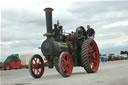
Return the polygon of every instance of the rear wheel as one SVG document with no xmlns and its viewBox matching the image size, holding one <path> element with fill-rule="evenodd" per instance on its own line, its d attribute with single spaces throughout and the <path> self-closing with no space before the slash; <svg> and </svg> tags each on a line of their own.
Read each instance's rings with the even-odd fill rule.
<svg viewBox="0 0 128 85">
<path fill-rule="evenodd" d="M 100 59 L 99 54 L 99 50 L 97 45 L 95 41 L 90 39 L 86 39 L 88 40 L 84 40 L 84 41 L 81 48 L 81 62 L 85 70 L 89 73 L 93 73 L 97 72 L 97 71 L 99 67 Z"/>
<path fill-rule="evenodd" d="M 71 75 L 73 70 L 73 63 L 72 56 L 67 52 L 62 52 L 59 57 L 59 64 L 58 62 L 59 70 L 60 74 L 64 77 L 67 77 Z"/>
<path fill-rule="evenodd" d="M 41 56 L 39 55 L 35 55 L 30 59 L 29 64 L 29 71 L 32 77 L 37 78 L 39 78 L 43 75 L 44 71 L 44 62 Z"/>
</svg>

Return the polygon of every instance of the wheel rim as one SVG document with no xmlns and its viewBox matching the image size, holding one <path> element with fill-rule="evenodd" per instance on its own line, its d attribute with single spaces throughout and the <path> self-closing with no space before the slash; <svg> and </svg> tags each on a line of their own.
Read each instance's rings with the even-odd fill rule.
<svg viewBox="0 0 128 85">
<path fill-rule="evenodd" d="M 89 47 L 88 52 L 88 60 L 91 68 L 93 72 L 96 72 L 98 70 L 99 64 L 99 50 L 97 45 L 93 39 L 89 44 L 88 49 Z"/>
<path fill-rule="evenodd" d="M 44 71 L 44 67 L 42 67 L 40 66 L 44 64 L 44 63 L 42 58 L 40 57 L 42 56 L 36 55 L 34 56 L 33 57 L 31 62 L 32 64 L 32 74 L 36 77 L 41 77 L 43 75 Z"/>
<path fill-rule="evenodd" d="M 73 66 L 73 62 L 72 58 L 70 54 L 66 53 L 67 54 L 64 54 L 62 61 L 62 69 L 64 73 L 66 76 L 70 76 L 72 74 Z"/>
</svg>

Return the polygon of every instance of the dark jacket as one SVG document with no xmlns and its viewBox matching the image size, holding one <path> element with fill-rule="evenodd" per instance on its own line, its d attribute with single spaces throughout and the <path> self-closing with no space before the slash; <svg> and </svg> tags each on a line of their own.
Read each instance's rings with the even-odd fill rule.
<svg viewBox="0 0 128 85">
<path fill-rule="evenodd" d="M 95 32 L 93 28 L 89 28 L 91 29 L 87 30 L 87 34 L 88 36 L 92 36 Z"/>
</svg>

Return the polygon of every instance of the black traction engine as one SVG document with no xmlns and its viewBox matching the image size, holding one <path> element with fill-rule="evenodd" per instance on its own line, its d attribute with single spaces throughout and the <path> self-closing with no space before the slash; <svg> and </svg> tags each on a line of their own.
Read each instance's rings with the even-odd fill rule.
<svg viewBox="0 0 128 85">
<path fill-rule="evenodd" d="M 63 77 L 67 77 L 71 75 L 73 70 L 73 67 L 77 66 L 81 66 L 82 67 L 89 73 L 93 73 L 97 72 L 97 71 L 99 67 L 99 61 L 100 63 L 99 56 L 99 50 L 97 45 L 95 41 L 91 39 L 88 38 L 87 35 L 86 31 L 83 26 L 79 26 L 75 31 L 76 32 L 67 33 L 63 31 L 63 26 L 60 25 L 58 20 L 56 25 L 55 23 L 53 28 L 52 23 L 52 13 L 53 9 L 51 8 L 45 8 L 44 10 L 46 15 L 46 19 L 47 33 L 43 34 L 48 38 L 42 43 L 41 47 L 41 51 L 45 57 L 47 61 L 48 62 L 44 62 L 43 58 L 41 56 L 37 54 L 33 56 L 32 57 L 29 62 L 29 70 L 31 75 L 35 78 L 39 78 L 43 75 L 45 66 L 46 67 L 47 65 L 49 69 L 55 67 L 59 74 L 60 73 Z"/>
</svg>

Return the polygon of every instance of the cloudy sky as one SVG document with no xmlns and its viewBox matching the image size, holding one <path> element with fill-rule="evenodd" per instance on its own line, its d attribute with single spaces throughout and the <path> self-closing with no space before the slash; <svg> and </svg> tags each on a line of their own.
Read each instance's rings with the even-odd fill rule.
<svg viewBox="0 0 128 85">
<path fill-rule="evenodd" d="M 99 47 L 101 53 L 112 53 L 119 54 L 121 49 L 122 50 L 128 50 L 128 1 L 122 1 L 124 0 L 118 1 L 109 1 L 101 0 L 103 1 L 92 0 L 94 1 L 72 0 L 5 0 L 1 1 L 1 10 L 0 8 L 1 14 L 0 12 L 1 18 L 1 40 L 0 44 L 1 52 L 0 60 L 13 53 L 26 54 L 34 54 L 38 53 L 41 54 L 41 51 L 38 49 L 45 38 L 43 35 L 46 32 L 45 17 L 43 9 L 47 7 L 51 7 L 54 9 L 53 14 L 53 23 L 56 23 L 57 20 L 60 20 L 60 22 L 63 26 L 65 31 L 68 32 L 74 31 L 77 27 L 83 25 L 86 29 L 86 25 L 90 24 L 92 28 L 94 28 L 96 32 L 96 37 L 95 39 Z"/>
</svg>

